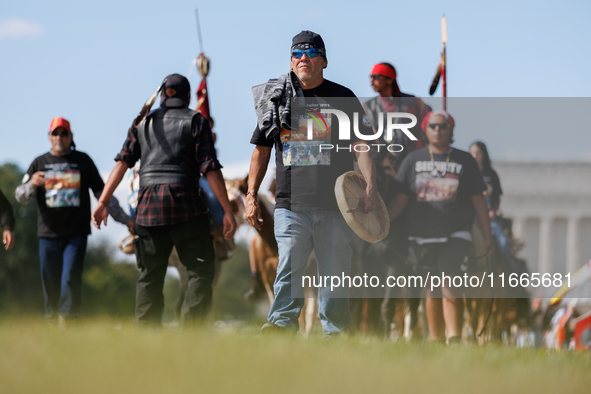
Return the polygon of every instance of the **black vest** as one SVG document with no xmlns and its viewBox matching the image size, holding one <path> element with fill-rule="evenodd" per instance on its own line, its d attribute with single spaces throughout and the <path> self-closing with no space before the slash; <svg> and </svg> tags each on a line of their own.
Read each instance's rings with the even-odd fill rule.
<svg viewBox="0 0 591 394">
<path fill-rule="evenodd" d="M 195 144 L 191 129 L 193 119 L 198 113 L 186 107 L 178 108 L 168 108 L 160 107 L 149 114 L 139 125 L 137 131 L 141 152 L 140 187 L 161 184 L 182 184 L 198 188 L 200 172 L 196 157 Z"/>
</svg>

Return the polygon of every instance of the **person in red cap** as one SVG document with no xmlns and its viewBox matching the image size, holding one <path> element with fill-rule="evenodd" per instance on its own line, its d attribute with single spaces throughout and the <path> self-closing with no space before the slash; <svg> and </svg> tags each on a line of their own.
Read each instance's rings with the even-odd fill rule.
<svg viewBox="0 0 591 394">
<path fill-rule="evenodd" d="M 410 140 L 400 129 L 396 129 L 392 141 L 386 141 L 384 132 L 378 142 L 386 145 L 397 144 L 396 148 L 391 151 L 384 149 L 371 151 L 375 162 L 377 184 L 381 195 L 385 200 L 393 198 L 397 191 L 396 173 L 402 161 L 406 155 L 414 150 L 426 145 L 426 139 L 423 132 L 420 128 L 421 120 L 432 109 L 419 98 L 409 94 L 401 92 L 397 82 L 397 74 L 394 66 L 389 63 L 378 63 L 373 66 L 370 76 L 371 86 L 379 95 L 369 100 L 364 104 L 364 108 L 374 129 L 378 130 L 380 126 L 380 118 L 384 129 L 387 123 L 386 113 L 402 112 L 410 113 L 417 117 L 417 125 L 409 130 L 419 140 L 417 141 Z M 378 272 L 383 269 L 389 276 L 402 274 L 406 269 L 405 261 L 408 254 L 407 241 L 407 230 L 406 215 L 400 215 L 391 225 L 391 230 L 387 240 L 381 241 L 380 244 L 389 244 L 391 248 L 385 248 L 378 245 L 371 245 L 359 239 L 354 238 L 352 245 L 355 252 L 364 257 L 356 259 L 362 267 L 362 272 Z M 394 315 L 397 295 L 395 290 L 387 288 L 382 299 L 375 297 L 367 298 L 368 326 L 375 327 L 382 326 L 384 337 L 389 337 L 391 323 Z M 387 264 L 382 264 L 380 259 L 375 256 L 367 257 L 366 251 L 377 250 Z M 411 298 L 411 315 L 416 316 L 417 298 Z M 410 325 L 414 326 L 415 318 Z"/>
<path fill-rule="evenodd" d="M 492 242 L 491 230 L 487 207 L 483 192 L 487 189 L 475 159 L 469 153 L 451 147 L 455 122 L 452 116 L 444 111 L 435 111 L 427 114 L 421 123 L 428 140 L 429 145 L 408 154 L 401 164 L 396 178 L 403 186 L 402 191 L 388 205 L 389 216 L 394 219 L 406 206 L 409 223 L 409 249 L 412 266 L 416 273 L 422 275 L 439 276 L 443 273 L 451 278 L 463 275 L 462 266 L 471 250 L 472 241 L 471 230 L 476 217 L 485 239 L 485 250 L 489 250 Z M 450 282 L 431 291 L 428 285 L 426 307 L 430 340 L 445 341 L 446 337 L 449 344 L 460 342 L 464 308 L 463 295 L 466 288 L 450 286 Z"/>
<path fill-rule="evenodd" d="M 389 153 L 393 161 L 393 169 L 397 169 L 399 165 L 407 154 L 426 145 L 426 138 L 419 126 L 427 113 L 431 111 L 431 107 L 427 105 L 419 98 L 413 95 L 401 92 L 397 82 L 397 74 L 393 65 L 389 63 L 385 62 L 376 64 L 372 69 L 370 76 L 371 86 L 378 96 L 366 102 L 364 106 L 367 114 L 375 130 L 379 125 L 380 113 L 385 126 L 386 124 L 386 113 L 402 112 L 414 114 L 417 118 L 417 125 L 409 130 L 418 138 L 418 141 L 413 141 L 404 135 L 400 129 L 396 129 L 393 141 L 386 141 L 386 142 L 400 145 L 404 148 L 399 152 Z"/>
<path fill-rule="evenodd" d="M 35 200 L 38 208 L 38 232 L 42 282 L 45 300 L 45 316 L 50 322 L 59 317 L 59 322 L 62 326 L 69 319 L 78 317 L 80 313 L 82 274 L 88 236 L 90 232 L 90 196 L 88 190 L 92 190 L 97 200 L 103 191 L 104 183 L 95 164 L 87 154 L 76 150 L 69 121 L 58 116 L 51 121 L 49 132 L 50 151 L 36 158 L 30 166 L 15 193 L 17 201 L 25 204 Z M 111 213 L 115 220 L 133 230 L 133 221 L 121 208 L 117 200 L 111 202 Z"/>
</svg>

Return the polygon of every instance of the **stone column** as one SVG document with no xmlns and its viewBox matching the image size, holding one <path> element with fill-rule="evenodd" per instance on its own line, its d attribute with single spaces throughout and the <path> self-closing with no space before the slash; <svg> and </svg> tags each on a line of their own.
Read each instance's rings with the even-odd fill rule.
<svg viewBox="0 0 591 394">
<path fill-rule="evenodd" d="M 553 218 L 550 216 L 545 216 L 540 219 L 539 241 L 538 266 L 538 272 L 542 274 L 547 273 L 552 273 L 552 255 L 551 234 Z"/>
<path fill-rule="evenodd" d="M 514 218 L 513 219 L 513 223 L 512 230 L 515 237 L 519 239 L 523 240 L 525 235 L 525 223 L 526 219 L 522 217 L 516 217 Z"/>
<path fill-rule="evenodd" d="M 566 261 L 566 271 L 571 273 L 571 277 L 581 265 L 580 258 L 580 244 L 579 240 L 580 238 L 579 229 L 580 217 L 569 217 L 567 227 L 567 238 Z"/>
</svg>

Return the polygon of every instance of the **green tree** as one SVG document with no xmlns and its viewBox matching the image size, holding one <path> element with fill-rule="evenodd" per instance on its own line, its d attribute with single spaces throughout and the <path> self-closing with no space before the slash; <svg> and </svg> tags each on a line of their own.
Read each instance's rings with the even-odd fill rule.
<svg viewBox="0 0 591 394">
<path fill-rule="evenodd" d="M 20 184 L 24 173 L 16 164 L 8 163 L 0 166 L 0 188 L 9 200 L 14 209 L 16 222 L 15 229 L 15 245 L 9 252 L 0 247 L 0 314 L 42 313 L 43 299 L 41 284 L 38 252 L 37 221 L 36 205 L 32 203 L 27 205 L 19 204 L 14 197 L 15 188 Z"/>
<path fill-rule="evenodd" d="M 135 295 L 136 283 L 139 276 L 139 269 L 132 263 L 117 261 L 114 257 L 116 248 L 105 241 L 97 245 L 89 247 L 87 251 L 83 276 L 82 299 L 82 313 L 86 316 L 95 315 L 124 316 L 133 317 L 135 305 Z"/>
<path fill-rule="evenodd" d="M 14 208 L 16 220 L 15 233 L 16 244 L 9 252 L 0 247 L 0 315 L 15 314 L 34 314 L 41 315 L 43 311 L 43 296 L 40 276 L 37 229 L 37 212 L 35 203 L 25 205 L 17 203 L 14 196 L 15 189 L 21 182 L 24 172 L 14 164 L 8 163 L 0 166 L 0 188 L 7 197 Z M 84 316 L 97 315 L 126 316 L 132 317 L 134 312 L 136 282 L 140 273 L 134 264 L 117 261 L 115 257 L 115 247 L 107 243 L 102 243 L 88 248 L 85 259 L 82 293 L 82 312 Z M 221 318 L 230 315 L 239 318 L 253 317 L 254 305 L 246 301 L 243 296 L 250 286 L 250 273 L 247 248 L 243 245 L 239 244 L 234 252 L 233 257 L 224 263 L 220 280 L 214 294 L 212 317 Z M 165 289 L 168 315 L 172 315 L 172 305 L 178 291 L 178 282 L 169 276 Z"/>
<path fill-rule="evenodd" d="M 43 313 L 43 297 L 39 264 L 37 226 L 37 212 L 35 203 L 24 205 L 16 202 L 14 195 L 15 189 L 21 182 L 24 173 L 16 165 L 8 163 L 0 166 L 0 188 L 13 206 L 16 220 L 15 231 L 15 245 L 9 252 L 0 247 L 0 315 L 33 313 L 39 315 Z M 124 262 L 117 262 L 114 258 L 115 247 L 106 243 L 90 246 L 86 252 L 82 292 L 82 315 L 107 314 L 117 316 L 133 316 L 135 297 L 135 287 L 139 272 L 135 265 Z"/>
<path fill-rule="evenodd" d="M 212 314 L 213 318 L 225 318 L 227 314 L 237 318 L 247 319 L 252 317 L 254 313 L 254 304 L 244 299 L 244 295 L 250 287 L 251 281 L 251 276 L 249 264 L 248 250 L 246 246 L 238 243 L 231 258 L 223 263 L 220 279 L 213 295 L 213 301 Z"/>
</svg>

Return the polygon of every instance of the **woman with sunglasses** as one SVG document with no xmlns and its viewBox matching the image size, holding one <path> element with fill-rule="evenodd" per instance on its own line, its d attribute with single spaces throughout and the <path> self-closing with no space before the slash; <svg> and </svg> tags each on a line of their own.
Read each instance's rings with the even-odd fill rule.
<svg viewBox="0 0 591 394">
<path fill-rule="evenodd" d="M 380 117 L 384 128 L 386 124 L 386 114 L 397 112 L 411 113 L 416 116 L 419 125 L 423 118 L 432 109 L 419 98 L 401 91 L 397 82 L 397 72 L 392 64 L 386 62 L 373 65 L 370 75 L 371 88 L 379 94 L 365 103 L 364 108 L 370 122 L 375 131 L 379 128 Z M 404 214 L 391 224 L 391 230 L 387 240 L 371 245 L 361 240 L 352 243 L 355 255 L 364 256 L 357 261 L 362 265 L 361 272 L 368 272 L 384 268 L 387 276 L 400 275 L 405 271 L 405 262 L 407 255 L 407 226 Z M 402 150 L 391 152 L 385 149 L 371 151 L 375 163 L 377 183 L 382 197 L 391 197 L 396 186 L 395 177 L 400 164 L 406 155 L 416 149 L 425 146 L 426 140 L 420 126 L 416 126 L 409 131 L 419 138 L 417 142 L 413 141 L 406 137 L 400 129 L 395 130 L 393 140 L 387 141 L 383 136 L 376 142 L 386 144 L 396 144 L 402 146 Z M 384 336 L 388 337 L 390 333 L 390 325 L 396 310 L 396 298 L 401 296 L 391 289 L 386 289 L 384 300 L 377 298 L 367 298 L 368 310 L 376 313 L 368 313 L 369 326 L 382 327 Z M 385 262 L 385 268 L 381 259 L 365 256 L 367 250 L 379 250 Z M 418 305 L 413 298 L 411 302 L 411 316 L 414 316 Z M 387 243 L 390 248 L 383 248 Z"/>
<path fill-rule="evenodd" d="M 485 248 L 489 250 L 491 243 L 491 230 L 487 208 L 483 193 L 487 189 L 475 159 L 468 153 L 451 147 L 453 140 L 454 119 L 446 111 L 434 111 L 426 115 L 421 124 L 430 145 L 409 154 L 402 163 L 397 176 L 404 188 L 388 206 L 390 216 L 394 219 L 408 204 L 409 236 L 409 251 L 413 268 L 425 278 L 428 272 L 431 277 L 445 275 L 450 277 L 463 276 L 462 266 L 471 249 L 471 230 L 476 216 L 485 238 Z M 460 286 L 456 287 L 447 282 L 442 286 L 430 291 L 431 281 L 427 287 L 426 310 L 431 341 L 445 341 L 446 337 L 449 344 L 460 343 L 464 305 L 462 296 L 466 288 Z"/>
<path fill-rule="evenodd" d="M 35 159 L 24 176 L 22 184 L 16 189 L 16 199 L 21 203 L 28 203 L 36 199 L 38 211 L 38 232 L 42 282 L 45 301 L 45 318 L 51 322 L 58 318 L 60 325 L 64 327 L 66 320 L 79 316 L 81 297 L 82 272 L 88 237 L 90 233 L 90 188 L 98 200 L 102 192 L 104 183 L 92 159 L 86 154 L 76 150 L 68 120 L 59 117 L 53 119 L 50 126 L 48 139 L 51 145 L 51 150 Z M 134 222 L 121 208 L 116 200 L 112 200 L 110 211 L 115 220 L 128 226 L 132 231 Z"/>
<path fill-rule="evenodd" d="M 470 147 L 469 151 L 476 161 L 483 175 L 487 189 L 484 193 L 490 218 L 494 220 L 500 204 L 500 198 L 502 191 L 498 175 L 492 167 L 487 147 L 482 141 L 475 141 Z"/>
</svg>

